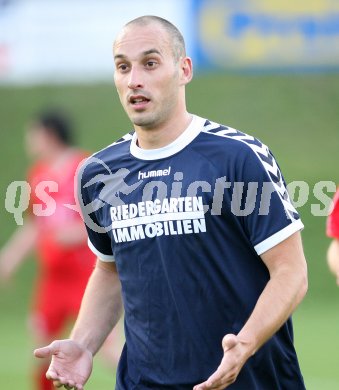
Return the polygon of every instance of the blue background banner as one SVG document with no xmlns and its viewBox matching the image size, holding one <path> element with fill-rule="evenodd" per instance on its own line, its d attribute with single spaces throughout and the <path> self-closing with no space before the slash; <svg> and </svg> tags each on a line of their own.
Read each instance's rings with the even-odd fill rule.
<svg viewBox="0 0 339 390">
<path fill-rule="evenodd" d="M 339 1 L 333 0 L 299 0 L 295 2 L 287 2 L 283 0 L 277 0 L 273 2 L 269 0 L 198 0 L 194 3 L 196 38 L 196 57 L 200 66 L 205 67 L 236 69 L 274 69 L 278 70 L 293 69 L 339 69 Z"/>
</svg>

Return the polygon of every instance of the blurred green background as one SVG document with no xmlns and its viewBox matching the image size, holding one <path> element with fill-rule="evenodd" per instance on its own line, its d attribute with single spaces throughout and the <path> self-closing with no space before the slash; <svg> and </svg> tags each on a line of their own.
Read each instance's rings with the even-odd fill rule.
<svg viewBox="0 0 339 390">
<path fill-rule="evenodd" d="M 339 79 L 338 74 L 274 75 L 239 75 L 207 74 L 197 76 L 188 88 L 188 106 L 190 111 L 254 135 L 270 146 L 281 167 L 287 182 L 298 180 L 306 181 L 310 188 L 310 196 L 306 204 L 299 209 L 305 226 L 303 239 L 309 266 L 309 293 L 294 316 L 296 347 L 308 390 L 333 390 L 339 387 L 339 291 L 326 266 L 326 251 L 330 241 L 325 235 L 325 218 L 311 215 L 311 204 L 324 205 L 313 196 L 313 185 L 319 181 L 339 182 L 338 162 L 339 140 Z M 0 87 L 0 159 L 1 169 L 0 192 L 0 216 L 1 226 L 0 245 L 4 244 L 16 227 L 13 216 L 5 210 L 6 187 L 14 180 L 24 180 L 28 162 L 24 152 L 23 140 L 24 128 L 31 115 L 45 107 L 56 106 L 65 108 L 73 117 L 80 145 L 90 151 L 100 149 L 131 129 L 131 125 L 122 110 L 112 85 L 19 87 Z M 0 389 L 30 390 L 29 368 L 34 362 L 31 343 L 26 328 L 26 317 L 36 266 L 32 257 L 18 272 L 13 282 L 8 287 L 0 286 Z M 114 374 L 98 359 L 87 389 L 114 389 Z"/>
</svg>

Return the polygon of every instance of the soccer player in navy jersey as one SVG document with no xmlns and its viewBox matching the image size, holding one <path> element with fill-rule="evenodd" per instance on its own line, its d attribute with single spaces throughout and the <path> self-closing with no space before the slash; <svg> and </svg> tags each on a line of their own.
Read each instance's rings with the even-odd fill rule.
<svg viewBox="0 0 339 390">
<path fill-rule="evenodd" d="M 134 131 L 89 158 L 79 171 L 79 200 L 89 236 L 89 246 L 98 257 L 97 264 L 88 284 L 77 321 L 69 339 L 57 341 L 35 351 L 37 357 L 53 357 L 46 375 L 59 387 L 83 389 L 92 369 L 92 359 L 107 335 L 116 324 L 124 306 L 126 343 L 118 367 L 116 389 L 219 390 L 227 388 L 238 390 L 305 389 L 293 343 L 293 330 L 290 316 L 303 298 L 307 289 L 307 270 L 299 231 L 304 227 L 290 200 L 279 168 L 268 148 L 258 140 L 241 132 L 191 114 L 186 110 L 185 87 L 192 79 L 192 61 L 186 56 L 183 38 L 175 26 L 163 19 L 146 15 L 129 22 L 122 30 L 114 43 L 115 83 L 122 104 L 134 127 Z"/>
</svg>

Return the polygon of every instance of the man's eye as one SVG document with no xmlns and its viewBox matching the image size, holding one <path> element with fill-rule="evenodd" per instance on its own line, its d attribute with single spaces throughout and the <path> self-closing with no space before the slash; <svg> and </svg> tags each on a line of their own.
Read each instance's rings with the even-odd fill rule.
<svg viewBox="0 0 339 390">
<path fill-rule="evenodd" d="M 146 65 L 148 68 L 152 68 L 156 66 L 157 62 L 155 61 L 147 61 Z"/>
<path fill-rule="evenodd" d="M 117 69 L 121 71 L 126 71 L 128 68 L 129 67 L 125 64 L 119 64 L 118 66 L 117 64 Z"/>
</svg>

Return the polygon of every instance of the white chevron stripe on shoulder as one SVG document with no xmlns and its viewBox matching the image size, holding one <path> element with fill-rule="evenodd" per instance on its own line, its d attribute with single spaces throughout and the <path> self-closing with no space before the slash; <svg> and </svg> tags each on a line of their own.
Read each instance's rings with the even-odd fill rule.
<svg viewBox="0 0 339 390">
<path fill-rule="evenodd" d="M 109 148 L 118 144 L 120 144 L 124 142 L 132 140 L 133 135 L 134 131 L 130 131 L 132 132 L 126 134 L 117 140 L 107 146 L 92 154 L 89 158 L 96 155 Z"/>
<path fill-rule="evenodd" d="M 276 161 L 267 146 L 254 137 L 233 128 L 227 127 L 211 121 L 206 121 L 203 132 L 214 135 L 239 141 L 247 145 L 255 154 L 261 162 L 269 177 L 274 187 L 280 198 L 285 210 L 287 217 L 292 220 L 296 219 L 297 212 L 291 201 L 281 173 Z"/>
<path fill-rule="evenodd" d="M 123 142 L 132 140 L 134 132 L 135 131 L 131 131 L 131 132 L 126 134 L 122 137 L 113 143 L 111 146 L 116 144 L 121 143 Z"/>
</svg>

